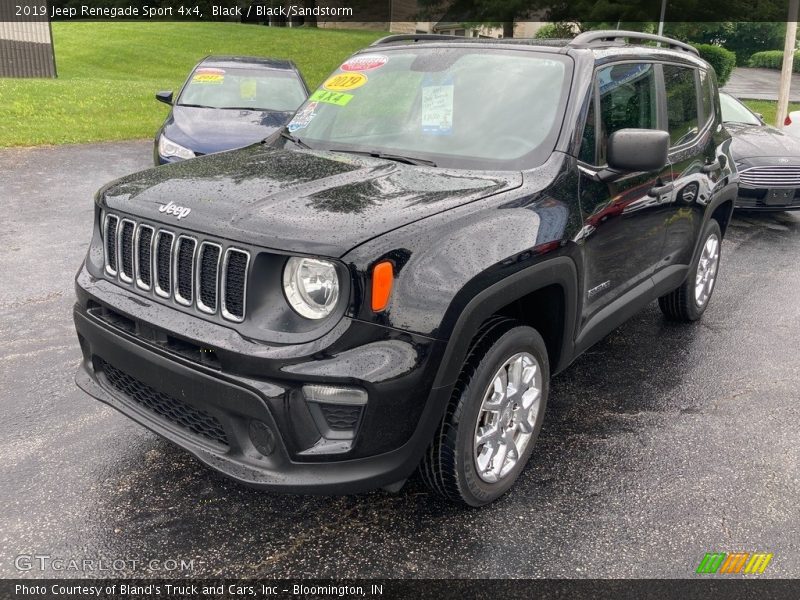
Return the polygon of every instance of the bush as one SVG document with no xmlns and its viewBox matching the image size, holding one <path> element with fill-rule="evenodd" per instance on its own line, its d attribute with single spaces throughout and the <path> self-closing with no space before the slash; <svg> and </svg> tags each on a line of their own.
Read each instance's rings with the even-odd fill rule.
<svg viewBox="0 0 800 600">
<path fill-rule="evenodd" d="M 726 83 L 736 63 L 736 57 L 735 53 L 722 47 L 708 44 L 697 44 L 696 47 L 701 57 L 712 65 L 716 73 L 719 85 L 722 86 Z"/>
<path fill-rule="evenodd" d="M 753 54 L 748 63 L 750 67 L 757 67 L 781 70 L 783 59 L 783 51 L 779 50 L 772 51 L 764 51 Z M 793 71 L 800 73 L 800 51 L 796 51 L 794 56 Z"/>
<path fill-rule="evenodd" d="M 575 36 L 572 23 L 564 22 L 556 22 L 543 25 L 535 34 L 535 38 L 540 39 L 570 39 Z"/>
</svg>

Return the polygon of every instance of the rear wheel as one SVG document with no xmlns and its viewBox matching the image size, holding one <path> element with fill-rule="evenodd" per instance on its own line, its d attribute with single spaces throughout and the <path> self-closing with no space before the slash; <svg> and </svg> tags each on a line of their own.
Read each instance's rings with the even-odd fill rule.
<svg viewBox="0 0 800 600">
<path fill-rule="evenodd" d="M 544 341 L 534 329 L 503 318 L 496 318 L 485 325 L 476 338 L 455 388 L 442 423 L 437 431 L 420 468 L 423 479 L 432 490 L 451 500 L 473 506 L 479 506 L 495 500 L 511 487 L 530 457 L 543 420 L 549 386 L 549 365 Z"/>
<path fill-rule="evenodd" d="M 699 254 L 685 282 L 680 286 L 668 294 L 659 298 L 659 306 L 667 318 L 674 321 L 689 322 L 699 319 L 706 310 L 713 292 L 718 273 L 722 239 L 720 227 L 716 220 L 712 219 L 705 225 Z"/>
</svg>

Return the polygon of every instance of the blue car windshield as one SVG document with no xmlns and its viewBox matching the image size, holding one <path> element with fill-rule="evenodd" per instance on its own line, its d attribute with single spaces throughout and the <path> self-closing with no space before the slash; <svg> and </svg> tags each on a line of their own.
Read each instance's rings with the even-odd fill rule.
<svg viewBox="0 0 800 600">
<path fill-rule="evenodd" d="M 265 110 L 294 112 L 305 99 L 305 91 L 295 72 L 260 68 L 221 68 L 200 66 L 192 73 L 176 104 L 225 109 Z"/>
<path fill-rule="evenodd" d="M 320 149 L 398 155 L 420 159 L 445 167 L 513 170 L 540 165 L 552 152 L 562 122 L 571 72 L 571 59 L 562 55 L 524 50 L 436 46 L 421 48 L 388 48 L 354 56 L 341 65 L 306 102 L 287 126 L 288 133 L 314 149 Z"/>
<path fill-rule="evenodd" d="M 749 109 L 736 99 L 723 93 L 719 95 L 723 121 L 730 123 L 741 123 L 751 125 L 761 125 L 761 122 Z"/>
</svg>

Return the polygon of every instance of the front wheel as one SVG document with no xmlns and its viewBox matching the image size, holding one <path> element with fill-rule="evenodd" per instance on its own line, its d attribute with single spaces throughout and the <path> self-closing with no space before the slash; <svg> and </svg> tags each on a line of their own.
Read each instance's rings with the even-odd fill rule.
<svg viewBox="0 0 800 600">
<path fill-rule="evenodd" d="M 549 364 L 544 342 L 536 330 L 507 319 L 496 319 L 485 326 L 478 335 L 466 361 L 443 420 L 426 454 L 420 469 L 423 479 L 432 490 L 451 500 L 473 506 L 484 505 L 498 498 L 512 486 L 530 457 L 543 420 L 549 386 Z"/>
<path fill-rule="evenodd" d="M 720 227 L 716 220 L 710 219 L 704 229 L 699 254 L 685 282 L 673 291 L 659 298 L 659 306 L 667 318 L 674 321 L 689 322 L 699 319 L 705 311 L 708 305 L 716 283 L 719 266 L 722 238 Z"/>
</svg>

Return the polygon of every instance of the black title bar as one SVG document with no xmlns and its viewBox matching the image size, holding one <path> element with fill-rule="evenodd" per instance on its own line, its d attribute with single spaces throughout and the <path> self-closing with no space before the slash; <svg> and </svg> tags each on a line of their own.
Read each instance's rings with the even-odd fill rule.
<svg viewBox="0 0 800 600">
<path fill-rule="evenodd" d="M 501 2 L 486 0 L 3 0 L 0 4 L 0 21 L 61 20 L 149 20 L 180 21 L 221 20 L 302 25 L 311 22 L 350 23 L 385 23 L 388 30 L 390 23 L 423 21 L 462 24 L 500 24 L 509 22 L 544 21 L 598 24 L 611 27 L 633 23 L 658 22 L 662 12 L 662 0 L 616 0 L 612 2 L 588 0 L 505 0 Z M 665 0 L 664 21 L 669 22 L 784 22 L 788 20 L 789 0 Z"/>
<path fill-rule="evenodd" d="M 118 598 L 165 600 L 219 600 L 233 598 L 354 598 L 463 600 L 475 598 L 587 600 L 600 598 L 629 599 L 732 600 L 756 598 L 763 600 L 797 598 L 800 591 L 800 580 L 763 580 L 740 577 L 731 578 L 709 577 L 690 580 L 468 580 L 256 580 L 161 580 L 139 579 L 118 580 L 78 579 L 46 580 L 0 580 L 0 598 L 19 600 L 29 598 L 53 600 L 76 600 Z"/>
</svg>

